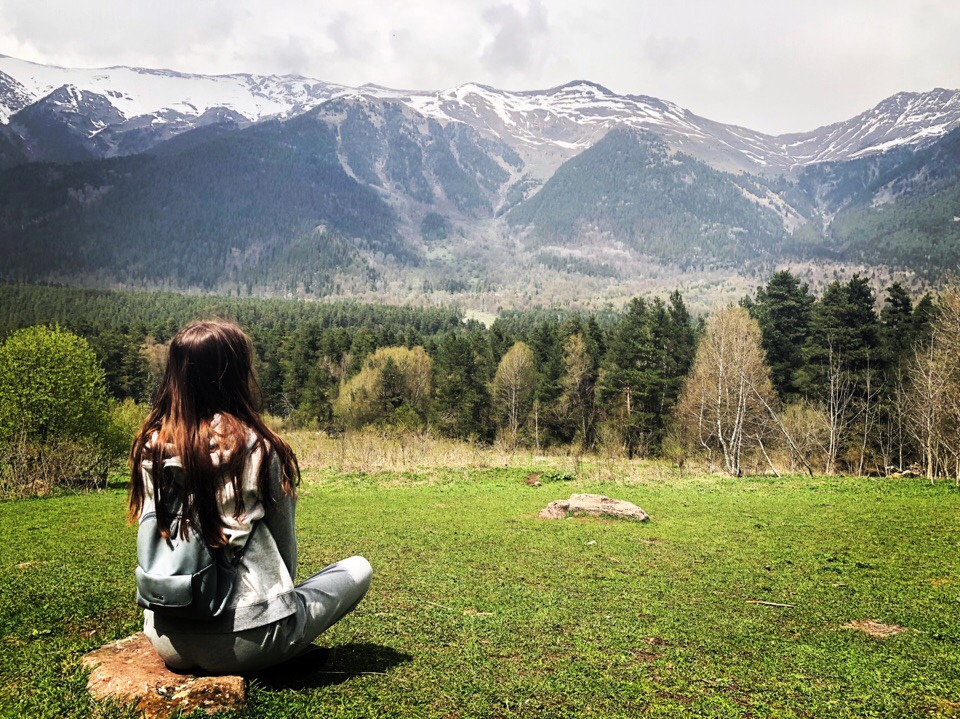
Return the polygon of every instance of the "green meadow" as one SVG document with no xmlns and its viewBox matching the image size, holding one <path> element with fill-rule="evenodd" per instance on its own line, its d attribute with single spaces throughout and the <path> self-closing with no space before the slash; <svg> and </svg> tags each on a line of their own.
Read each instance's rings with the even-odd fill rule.
<svg viewBox="0 0 960 719">
<path fill-rule="evenodd" d="M 960 491 L 950 482 L 856 478 L 732 478 L 641 467 L 630 480 L 553 477 L 538 488 L 523 482 L 532 467 L 344 474 L 326 470 L 305 472 L 298 509 L 301 578 L 346 555 L 363 554 L 375 568 L 374 586 L 356 611 L 318 640 L 334 650 L 328 663 L 315 673 L 252 681 L 245 717 L 960 717 Z M 128 708 L 93 704 L 86 693 L 82 654 L 138 630 L 140 614 L 134 603 L 135 530 L 124 522 L 126 492 L 120 478 L 106 491 L 0 502 L 0 715 L 15 717 L 133 716 Z M 637 503 L 652 516 L 646 523 L 588 518 L 540 520 L 539 509 L 574 492 L 596 492 Z M 888 626 L 886 636 L 874 636 L 862 630 L 867 620 Z"/>
</svg>

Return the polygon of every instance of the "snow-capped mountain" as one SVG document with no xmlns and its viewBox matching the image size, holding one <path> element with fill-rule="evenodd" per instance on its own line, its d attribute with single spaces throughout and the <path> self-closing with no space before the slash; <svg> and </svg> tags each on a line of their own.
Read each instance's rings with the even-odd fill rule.
<svg viewBox="0 0 960 719">
<path fill-rule="evenodd" d="M 34 133 L 24 140 L 32 150 L 27 157 L 34 160 L 69 160 L 131 154 L 146 150 L 175 135 L 218 121 L 229 122 L 242 126 L 265 119 L 292 117 L 353 89 L 298 76 L 265 76 L 244 74 L 209 76 L 140 68 L 116 67 L 97 69 L 74 69 L 36 64 L 0 55 L 0 124 L 14 124 L 19 130 L 22 113 L 37 105 L 45 106 L 44 116 L 58 115 L 70 125 L 69 129 L 54 128 L 46 122 L 46 128 L 54 133 L 53 148 L 45 147 L 45 134 Z M 71 136 L 71 152 L 64 156 L 56 155 L 64 134 Z"/>
<path fill-rule="evenodd" d="M 194 286 L 300 281 L 306 287 L 330 287 L 340 267 L 353 266 L 353 281 L 368 281 L 375 267 L 431 266 L 445 279 L 461 271 L 475 279 L 511 252 L 551 259 L 550 267 L 594 268 L 600 277 L 617 277 L 619 257 L 641 265 L 659 260 L 717 267 L 761 259 L 818 256 L 896 263 L 931 275 L 960 261 L 960 223 L 955 220 L 960 187 L 960 91 L 897 94 L 856 117 L 809 132 L 775 136 L 710 120 L 662 99 L 621 94 L 582 80 L 546 90 L 511 92 L 473 83 L 438 92 L 396 90 L 371 84 L 355 88 L 298 77 L 238 75 L 208 76 L 120 67 L 84 71 L 44 66 L 0 56 L 0 278 L 67 280 L 77 277 Z M 184 262 L 161 277 L 154 268 L 169 247 L 176 247 Z M 595 257 L 569 259 L 586 241 Z M 37 162 L 76 163 L 66 170 Z"/>
<path fill-rule="evenodd" d="M 6 124 L 11 114 L 24 108 L 37 99 L 18 81 L 0 70 L 0 124 Z"/>
<path fill-rule="evenodd" d="M 783 143 L 784 152 L 798 167 L 822 162 L 854 159 L 887 151 L 897 147 L 922 145 L 941 137 L 960 125 L 960 91 L 938 88 L 928 92 L 920 93 L 902 92 L 884 100 L 871 109 L 845 121 L 832 124 L 809 132 L 777 136 L 777 141 Z"/>
<path fill-rule="evenodd" d="M 121 124 L 124 120 L 123 116 L 105 96 L 66 85 L 10 116 L 10 123 L 21 139 L 31 159 L 53 161 L 80 161 L 106 155 L 108 151 L 102 131 L 107 128 Z"/>
<path fill-rule="evenodd" d="M 107 97 L 125 119 L 171 110 L 185 115 L 198 116 L 211 109 L 220 107 L 235 111 L 250 121 L 273 117 L 284 117 L 299 113 L 350 89 L 339 85 L 297 76 L 267 76 L 244 74 L 213 76 L 119 66 L 100 69 L 72 69 L 36 64 L 0 55 L 0 73 L 15 80 L 32 103 L 66 84 Z M 9 99 L 3 94 L 2 75 L 0 75 L 0 118 L 7 117 L 23 107 L 16 98 Z"/>
<path fill-rule="evenodd" d="M 960 91 L 938 89 L 924 93 L 899 93 L 854 118 L 809 132 L 773 136 L 738 126 L 719 123 L 697 115 L 670 102 L 647 96 L 618 95 L 595 83 L 578 81 L 545 91 L 508 92 L 472 83 L 444 92 L 411 94 L 402 98 L 426 116 L 465 122 L 514 146 L 526 160 L 535 162 L 560 155 L 564 160 L 590 146 L 616 126 L 654 132 L 675 148 L 721 169 L 780 174 L 814 163 L 850 159 L 885 151 L 895 146 L 924 144 L 960 125 Z"/>
<path fill-rule="evenodd" d="M 347 95 L 328 102 L 284 124 L 295 130 L 319 123 L 326 125 L 335 139 L 335 151 L 340 164 L 350 176 L 388 196 L 405 216 L 418 217 L 427 212 L 470 218 L 490 217 L 500 204 L 508 184 L 518 179 L 524 161 L 505 142 L 486 137 L 471 126 L 460 122 L 443 123 L 423 115 L 397 99 Z"/>
<path fill-rule="evenodd" d="M 401 98 L 424 115 L 446 121 L 465 122 L 512 145 L 528 163 L 535 174 L 548 177 L 559 164 L 594 144 L 613 128 L 623 127 L 654 132 L 676 148 L 730 169 L 755 171 L 778 148 L 772 138 L 741 128 L 712 123 L 672 103 L 648 96 L 618 95 L 600 85 L 586 81 L 575 81 L 552 89 L 520 92 L 511 92 L 473 83 L 442 92 L 411 94 Z"/>
<path fill-rule="evenodd" d="M 177 134 L 222 120 L 240 126 L 272 118 L 287 119 L 337 97 L 399 100 L 423 116 L 445 123 L 467 123 L 485 136 L 508 144 L 522 157 L 530 176 L 544 181 L 565 161 L 594 144 L 615 126 L 655 133 L 673 147 L 720 169 L 777 175 L 790 174 L 810 164 L 858 158 L 900 146 L 922 146 L 960 125 L 960 91 L 939 89 L 924 93 L 899 93 L 856 117 L 808 132 L 774 136 L 746 128 L 715 122 L 665 100 L 639 95 L 620 95 L 592 82 L 576 81 L 552 89 L 514 92 L 473 83 L 437 92 L 414 92 L 369 85 L 356 88 L 298 76 L 267 76 L 243 74 L 213 76 L 125 67 L 78 69 L 45 66 L 0 55 L 0 124 L 11 123 L 14 115 L 39 102 L 62 105 L 59 115 L 69 118 L 62 89 L 81 97 L 75 112 L 89 115 L 86 146 L 90 156 L 124 155 L 144 151 Z M 80 139 L 84 123 L 72 118 L 73 134 Z M 38 149 L 32 159 L 52 159 Z M 34 137 L 33 146 L 39 149 L 42 139 Z"/>
</svg>

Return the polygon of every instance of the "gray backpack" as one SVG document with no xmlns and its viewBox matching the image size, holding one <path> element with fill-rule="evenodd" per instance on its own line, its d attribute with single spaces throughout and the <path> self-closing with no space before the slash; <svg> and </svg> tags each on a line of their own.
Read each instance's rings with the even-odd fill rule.
<svg viewBox="0 0 960 719">
<path fill-rule="evenodd" d="M 182 497 L 174 497 L 162 511 L 171 518 L 169 536 L 164 540 L 159 531 L 156 512 L 147 512 L 140 518 L 137 541 L 138 565 L 135 572 L 138 604 L 164 616 L 198 620 L 214 619 L 222 615 L 232 594 L 236 579 L 237 567 L 243 555 L 242 549 L 229 560 L 223 550 L 210 548 L 191 526 L 184 537 L 178 536 L 182 512 Z M 248 544 L 256 525 L 247 538 Z"/>
</svg>

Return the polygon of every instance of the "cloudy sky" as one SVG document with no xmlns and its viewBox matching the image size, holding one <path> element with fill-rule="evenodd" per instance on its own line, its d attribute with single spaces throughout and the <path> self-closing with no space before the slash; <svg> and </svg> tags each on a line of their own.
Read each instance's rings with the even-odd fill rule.
<svg viewBox="0 0 960 719">
<path fill-rule="evenodd" d="M 0 0 L 0 53 L 34 61 L 73 67 L 132 65 L 202 73 L 295 73 L 354 86 L 368 82 L 410 89 L 441 89 L 472 81 L 515 90 L 551 87 L 576 78 L 594 80 L 622 94 L 646 94 L 670 100 L 703 116 L 772 133 L 806 130 L 857 114 L 895 92 L 960 87 L 960 0 L 493 0 L 211 0 L 167 0 L 161 3 L 130 0 Z"/>
</svg>

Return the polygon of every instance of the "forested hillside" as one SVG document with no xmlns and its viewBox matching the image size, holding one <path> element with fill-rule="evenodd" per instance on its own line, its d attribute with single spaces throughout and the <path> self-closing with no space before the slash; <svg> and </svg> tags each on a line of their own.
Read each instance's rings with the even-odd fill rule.
<svg viewBox="0 0 960 719">
<path fill-rule="evenodd" d="M 304 122 L 299 125 L 264 124 L 230 136 L 217 138 L 182 153 L 162 157 L 140 156 L 109 161 L 57 166 L 38 163 L 13 168 L 0 176 L 0 257 L 6 277 L 33 276 L 113 277 L 135 284 L 207 288 L 275 282 L 296 283 L 298 273 L 308 272 L 305 284 L 328 289 L 335 271 L 349 268 L 358 247 L 415 260 L 398 239 L 396 214 L 375 192 L 347 175 L 337 160 L 334 132 L 324 123 Z"/>
<path fill-rule="evenodd" d="M 411 267 L 422 261 L 417 231 L 432 232 L 419 218 L 439 217 L 443 226 L 452 227 L 446 216 L 474 218 L 490 216 L 520 160 L 507 146 L 486 140 L 466 125 L 441 126 L 397 103 L 337 100 L 286 122 L 267 122 L 241 130 L 223 122 L 180 135 L 147 154 L 112 160 L 56 165 L 34 162 L 0 173 L 0 258 L 6 278 L 68 278 L 90 282 L 112 280 L 145 287 L 194 287 L 245 292 L 271 290 L 320 295 L 341 292 L 341 282 L 367 284 L 375 274 L 370 262 L 385 259 Z"/>
<path fill-rule="evenodd" d="M 759 178 L 722 173 L 683 153 L 673 152 L 657 136 L 614 129 L 596 144 L 562 166 L 534 197 L 513 209 L 505 216 L 512 227 L 529 226 L 538 243 L 575 245 L 585 236 L 601 236 L 622 241 L 637 252 L 665 259 L 693 261 L 725 261 L 776 254 L 785 233 L 781 217 L 768 206 L 772 193 Z"/>
<path fill-rule="evenodd" d="M 960 131 L 955 130 L 930 146 L 914 152 L 899 150 L 876 157 L 821 168 L 816 166 L 802 173 L 800 184 L 808 194 L 820 193 L 819 203 L 833 220 L 822 230 L 822 239 L 811 240 L 811 246 L 825 249 L 843 259 L 911 268 L 928 278 L 937 278 L 946 270 L 954 270 L 960 261 Z M 815 234 L 810 229 L 800 234 L 802 238 L 812 238 Z"/>
<path fill-rule="evenodd" d="M 945 269 L 956 269 L 960 260 L 960 184 L 927 197 L 905 197 L 889 204 L 852 209 L 836 219 L 830 227 L 825 245 L 845 258 L 862 261 L 869 264 L 887 264 L 914 268 L 921 275 L 933 279 L 941 276 Z"/>
</svg>

